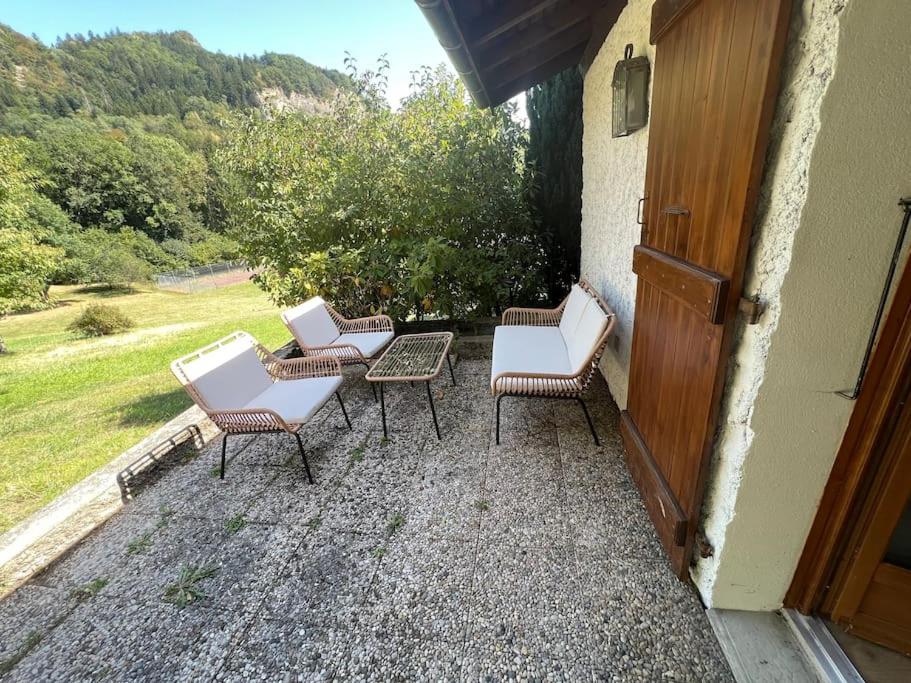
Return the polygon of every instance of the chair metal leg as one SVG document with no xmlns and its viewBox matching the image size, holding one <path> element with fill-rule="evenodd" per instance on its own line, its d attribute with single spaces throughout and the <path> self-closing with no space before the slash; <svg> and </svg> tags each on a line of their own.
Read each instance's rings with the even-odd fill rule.
<svg viewBox="0 0 911 683">
<path fill-rule="evenodd" d="M 349 427 L 349 430 L 353 429 L 341 397 L 338 391 L 336 391 L 335 394 L 336 397 L 340 406 L 348 427 Z"/>
<path fill-rule="evenodd" d="M 500 403 L 504 395 L 500 394 L 497 398 L 496 403 L 496 444 L 500 446 Z"/>
<path fill-rule="evenodd" d="M 379 381 L 380 391 L 380 399 L 382 419 L 383 430 L 383 434 L 384 438 L 388 438 L 386 416 L 384 396 L 384 383 Z"/>
<path fill-rule="evenodd" d="M 305 469 L 308 479 L 309 484 L 313 484 L 313 480 L 308 463 L 302 442 L 299 433 L 294 433 L 295 438 L 296 438 L 300 453 Z"/>
<path fill-rule="evenodd" d="M 446 356 L 447 362 L 449 369 L 452 381 L 453 386 L 457 386 L 449 353 L 447 353 Z"/>
<path fill-rule="evenodd" d="M 371 387 L 375 403 L 378 399 L 375 384 L 374 382 L 368 382 Z M 363 362 L 364 367 L 369 371 L 370 367 L 367 362 Z"/>
<path fill-rule="evenodd" d="M 441 437 L 434 405 L 430 385 L 430 381 L 427 381 L 426 384 L 427 393 L 433 418 L 433 420 L 438 440 L 441 440 Z"/>
<path fill-rule="evenodd" d="M 225 476 L 226 454 L 226 446 L 228 434 L 225 433 L 222 440 L 221 459 L 220 479 L 224 480 Z"/>
<path fill-rule="evenodd" d="M 581 406 L 589 427 L 594 440 L 596 446 L 601 446 L 600 442 L 594 426 L 584 401 L 581 397 L 576 399 Z"/>
</svg>

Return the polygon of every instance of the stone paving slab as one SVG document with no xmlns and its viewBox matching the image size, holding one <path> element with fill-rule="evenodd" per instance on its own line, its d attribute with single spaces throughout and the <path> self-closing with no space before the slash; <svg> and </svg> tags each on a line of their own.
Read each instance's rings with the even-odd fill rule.
<svg viewBox="0 0 911 683">
<path fill-rule="evenodd" d="M 50 568 L 0 603 L 0 679 L 22 681 L 148 680 L 153 681 L 487 681 L 510 680 L 571 681 L 732 680 L 696 594 L 673 576 L 625 465 L 617 429 L 619 415 L 599 377 L 593 384 L 589 406 L 603 445 L 596 447 L 578 405 L 560 401 L 505 399 L 500 445 L 495 444 L 488 361 L 461 361 L 456 367 L 457 387 L 444 376 L 432 384 L 443 438 L 434 434 L 423 386 L 390 389 L 390 437 L 383 439 L 379 407 L 360 373 L 347 370 L 342 394 L 354 427 L 349 431 L 336 404 L 328 405 L 302 434 L 316 483 L 308 485 L 294 441 L 278 434 L 231 439 L 226 480 L 217 479 L 220 440 L 157 477 L 119 513 Z M 216 572 L 191 584 L 202 593 L 183 609 L 163 599 L 184 566 L 216 568 Z"/>
<path fill-rule="evenodd" d="M 231 637 L 246 624 L 236 613 L 219 611 L 200 606 L 181 610 L 169 604 L 151 605 L 97 596 L 73 610 L 69 616 L 41 640 L 37 647 L 8 676 L 11 681 L 172 680 L 197 680 L 211 678 Z"/>
</svg>

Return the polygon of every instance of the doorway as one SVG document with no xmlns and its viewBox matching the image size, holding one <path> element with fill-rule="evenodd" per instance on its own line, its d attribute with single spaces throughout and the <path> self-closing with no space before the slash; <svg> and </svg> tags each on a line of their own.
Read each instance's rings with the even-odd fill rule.
<svg viewBox="0 0 911 683">
<path fill-rule="evenodd" d="M 906 263 L 860 392 L 785 604 L 808 614 L 818 614 L 831 622 L 834 635 L 850 655 L 863 659 L 862 644 L 851 640 L 858 637 L 905 655 L 911 654 L 911 265 Z M 890 668 L 901 665 L 904 660 L 891 660 Z M 911 202 L 903 203 L 907 221 Z"/>
</svg>

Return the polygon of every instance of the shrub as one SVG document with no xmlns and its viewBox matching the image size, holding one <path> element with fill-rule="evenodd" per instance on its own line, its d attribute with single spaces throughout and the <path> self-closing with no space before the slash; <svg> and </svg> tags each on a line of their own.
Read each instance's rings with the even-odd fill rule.
<svg viewBox="0 0 911 683">
<path fill-rule="evenodd" d="M 74 321 L 69 325 L 68 329 L 89 336 L 103 336 L 122 332 L 134 328 L 134 322 L 117 307 L 105 304 L 96 303 L 88 305 Z"/>
<path fill-rule="evenodd" d="M 482 111 L 469 102 L 462 84 L 445 70 L 417 72 L 410 95 L 396 112 L 389 108 L 383 93 L 385 67 L 358 78 L 358 94 L 341 93 L 327 115 L 250 112 L 236 116 L 217 158 L 223 178 L 230 177 L 240 186 L 229 206 L 245 260 L 260 273 L 257 280 L 278 304 L 291 304 L 319 292 L 348 316 L 383 311 L 399 319 L 428 316 L 471 317 L 497 314 L 507 306 L 542 301 L 544 245 L 525 201 L 526 183 L 522 160 L 528 135 L 506 107 Z"/>
</svg>

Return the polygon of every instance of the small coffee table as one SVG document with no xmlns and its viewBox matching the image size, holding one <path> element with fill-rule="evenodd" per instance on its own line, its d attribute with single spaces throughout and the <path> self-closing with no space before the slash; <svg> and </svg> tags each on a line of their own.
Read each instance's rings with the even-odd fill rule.
<svg viewBox="0 0 911 683">
<path fill-rule="evenodd" d="M 388 382 L 408 382 L 423 381 L 426 385 L 427 395 L 438 440 L 441 438 L 430 386 L 431 381 L 440 375 L 444 358 L 448 364 L 453 386 L 456 382 L 448 353 L 453 339 L 452 332 L 402 335 L 396 338 L 365 375 L 366 381 L 379 383 L 384 437 L 388 437 L 384 393 L 384 384 Z"/>
</svg>

